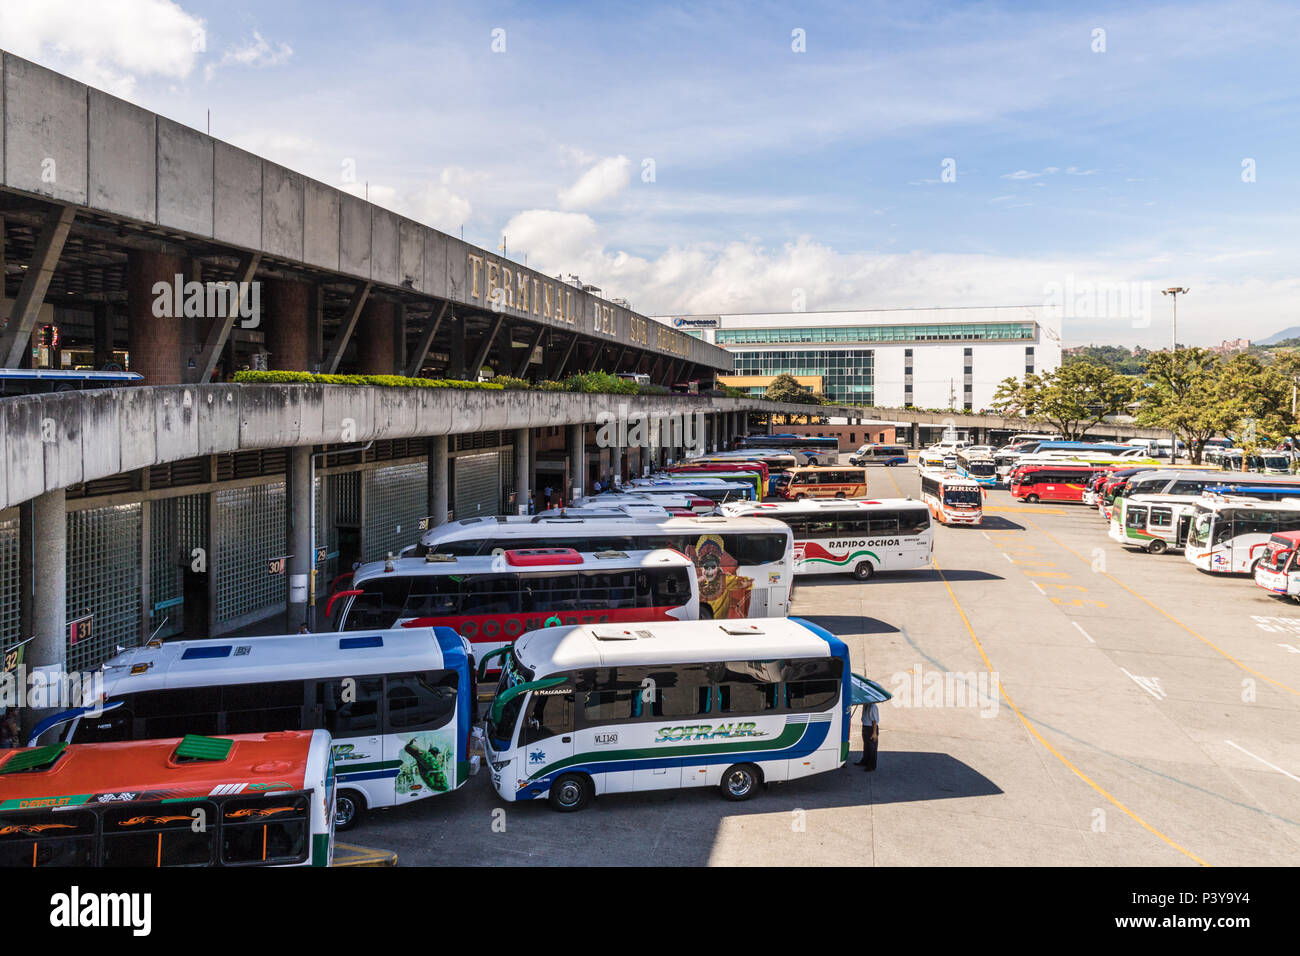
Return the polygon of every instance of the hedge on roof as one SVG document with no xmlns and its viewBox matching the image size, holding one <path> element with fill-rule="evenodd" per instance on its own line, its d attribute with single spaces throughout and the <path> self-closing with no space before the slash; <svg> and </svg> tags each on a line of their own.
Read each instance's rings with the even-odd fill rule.
<svg viewBox="0 0 1300 956">
<path fill-rule="evenodd" d="M 235 383 L 256 384 L 326 384 L 358 386 L 436 388 L 501 390 L 505 386 L 492 382 L 482 382 L 463 380 L 420 378 L 391 375 L 319 374 L 295 371 L 267 371 L 243 370 L 234 374 Z"/>
</svg>

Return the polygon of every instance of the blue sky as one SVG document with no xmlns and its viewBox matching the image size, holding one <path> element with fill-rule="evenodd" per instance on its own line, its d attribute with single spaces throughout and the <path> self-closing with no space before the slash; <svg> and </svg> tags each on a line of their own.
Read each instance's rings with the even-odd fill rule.
<svg viewBox="0 0 1300 956">
<path fill-rule="evenodd" d="M 1300 10 L 1281 4 L 1092 5 L 1084 9 L 1026 4 L 713 5 L 599 4 L 250 3 L 243 0 L 7 0 L 0 10 L 0 45 L 202 129 L 211 108 L 213 134 L 330 183 L 362 193 L 402 213 L 493 248 L 507 235 L 509 254 L 549 272 L 577 273 L 646 312 L 785 311 L 801 289 L 808 309 L 1035 304 L 1060 287 L 1076 290 L 1063 329 L 1066 343 L 1164 344 L 1168 337 L 1167 285 L 1191 287 L 1179 310 L 1180 340 L 1206 344 L 1300 324 L 1296 279 L 1297 31 Z M 804 31 L 805 52 L 792 50 L 794 30 Z M 495 52 L 493 30 L 504 30 L 504 51 Z"/>
</svg>

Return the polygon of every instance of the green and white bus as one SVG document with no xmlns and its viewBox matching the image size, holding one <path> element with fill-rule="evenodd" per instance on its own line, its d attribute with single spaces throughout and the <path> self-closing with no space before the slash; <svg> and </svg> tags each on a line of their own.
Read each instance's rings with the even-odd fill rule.
<svg viewBox="0 0 1300 956">
<path fill-rule="evenodd" d="M 352 828 L 362 810 L 401 805 L 460 788 L 478 768 L 479 756 L 470 757 L 470 731 L 476 705 L 469 641 L 446 626 L 373 631 L 158 642 L 119 654 L 105 665 L 104 702 L 52 717 L 40 731 L 68 722 L 67 739 L 74 743 L 95 743 L 202 735 L 327 730 L 332 738 L 337 775 L 336 828 Z"/>
<path fill-rule="evenodd" d="M 824 629 L 798 619 L 770 618 L 745 621 L 710 621 L 554 628 L 528 632 L 502 651 L 501 675 L 486 724 L 485 747 L 496 792 L 508 802 L 546 798 L 557 811 L 578 811 L 596 797 L 609 793 L 714 786 L 729 800 L 746 800 L 765 783 L 793 780 L 844 766 L 849 752 L 850 712 L 854 691 L 847 646 Z"/>
<path fill-rule="evenodd" d="M 1185 545 L 1200 496 L 1156 494 L 1117 498 L 1115 505 L 1115 519 L 1109 527 L 1109 536 L 1123 545 L 1142 548 L 1153 554 L 1161 554 L 1170 549 L 1182 549 Z"/>
</svg>

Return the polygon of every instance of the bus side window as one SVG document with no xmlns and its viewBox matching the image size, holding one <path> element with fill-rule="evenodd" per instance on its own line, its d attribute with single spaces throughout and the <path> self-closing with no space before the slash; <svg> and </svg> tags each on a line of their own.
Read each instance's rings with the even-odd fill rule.
<svg viewBox="0 0 1300 956">
<path fill-rule="evenodd" d="M 318 700 L 323 707 L 324 717 L 323 726 L 335 739 L 379 733 L 379 706 L 382 690 L 382 677 L 361 677 L 321 682 L 318 686 Z"/>
<path fill-rule="evenodd" d="M 718 685 L 720 713 L 753 713 L 771 710 L 777 706 L 777 685 L 770 683 L 746 682 L 734 682 Z"/>
<path fill-rule="evenodd" d="M 518 577 L 509 575 L 478 575 L 465 579 L 461 585 L 461 599 L 460 614 L 465 615 L 507 614 L 520 612 L 520 595 L 518 589 Z"/>
<path fill-rule="evenodd" d="M 523 590 L 523 613 L 532 613 L 572 612 L 579 609 L 579 578 L 577 574 L 563 574 L 541 578 L 535 577 L 522 580 Z"/>
<path fill-rule="evenodd" d="M 527 717 L 524 722 L 520 737 L 520 746 L 526 745 L 564 734 L 573 733 L 573 710 L 574 696 L 572 692 L 562 694 L 554 694 L 544 695 L 533 693 Z"/>
<path fill-rule="evenodd" d="M 387 678 L 385 731 L 431 730 L 443 726 L 454 716 L 456 704 L 456 691 L 454 686 L 434 682 L 428 675 L 407 674 L 403 675 L 391 675 Z"/>
<path fill-rule="evenodd" d="M 137 715 L 143 719 L 143 739 L 181 737 L 187 734 L 214 735 L 222 732 L 219 724 L 221 688 L 213 686 L 137 693 L 136 698 Z"/>
<path fill-rule="evenodd" d="M 133 739 L 134 711 L 130 694 L 120 707 L 96 716 L 83 716 L 76 722 L 75 733 L 71 742 L 80 743 L 94 743 L 127 741 Z"/>
</svg>

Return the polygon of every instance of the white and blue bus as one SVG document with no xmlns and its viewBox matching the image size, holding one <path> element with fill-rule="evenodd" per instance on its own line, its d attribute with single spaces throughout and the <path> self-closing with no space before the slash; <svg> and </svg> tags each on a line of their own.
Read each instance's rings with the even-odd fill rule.
<svg viewBox="0 0 1300 956">
<path fill-rule="evenodd" d="M 506 801 L 548 800 L 557 811 L 576 811 L 603 794 L 688 787 L 717 787 L 728 800 L 747 800 L 765 783 L 793 780 L 844 766 L 849 753 L 850 713 L 854 691 L 847 645 L 825 630 L 800 619 L 769 619 L 547 629 L 530 632 L 502 651 L 501 674 L 486 725 L 485 747 L 495 790 Z"/>
<path fill-rule="evenodd" d="M 324 729 L 331 735 L 337 772 L 336 827 L 344 831 L 354 825 L 362 809 L 400 805 L 457 789 L 477 770 L 478 759 L 469 757 L 469 735 L 476 705 L 468 642 L 448 627 L 358 632 L 158 642 L 120 654 L 106 664 L 104 701 L 52 717 L 37 728 L 34 737 L 60 722 L 68 722 L 65 738 L 76 744 L 178 737 Z"/>
</svg>

